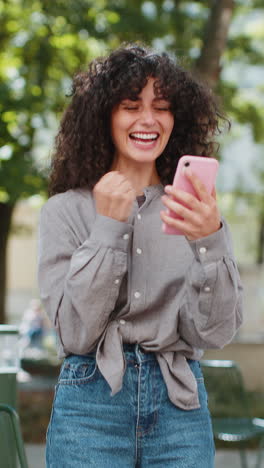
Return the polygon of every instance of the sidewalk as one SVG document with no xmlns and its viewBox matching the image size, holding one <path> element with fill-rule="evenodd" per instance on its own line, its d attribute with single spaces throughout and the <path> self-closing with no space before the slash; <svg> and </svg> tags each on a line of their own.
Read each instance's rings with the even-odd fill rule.
<svg viewBox="0 0 264 468">
<path fill-rule="evenodd" d="M 216 452 L 215 467 L 213 468 L 241 468 L 240 457 L 239 451 L 227 450 L 220 450 Z M 249 466 L 249 468 L 255 468 L 256 460 L 256 452 L 252 451 L 248 451 L 247 453 L 247 457 Z M 262 461 L 261 467 L 263 467 L 264 468 L 264 465 Z"/>
<path fill-rule="evenodd" d="M 215 467 L 213 468 L 241 468 L 239 452 L 237 451 L 225 450 L 221 450 L 216 452 Z M 45 468 L 45 445 L 26 444 L 26 450 L 29 466 L 29 468 Z M 248 454 L 249 467 L 252 468 L 255 466 L 256 455 L 255 452 L 249 451 Z M 264 463 L 262 467 L 264 468 Z"/>
</svg>

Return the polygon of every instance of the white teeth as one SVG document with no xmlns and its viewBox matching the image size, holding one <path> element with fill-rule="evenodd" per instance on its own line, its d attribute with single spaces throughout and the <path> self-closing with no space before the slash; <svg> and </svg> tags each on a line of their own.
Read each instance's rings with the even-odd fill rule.
<svg viewBox="0 0 264 468">
<path fill-rule="evenodd" d="M 133 133 L 130 135 L 134 138 L 136 138 L 144 140 L 156 139 L 158 138 L 158 134 L 156 133 L 148 133 L 150 134 L 142 133 Z"/>
</svg>

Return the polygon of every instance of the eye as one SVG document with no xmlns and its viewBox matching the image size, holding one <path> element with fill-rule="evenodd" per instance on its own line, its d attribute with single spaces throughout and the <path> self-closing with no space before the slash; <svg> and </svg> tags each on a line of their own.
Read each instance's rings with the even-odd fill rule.
<svg viewBox="0 0 264 468">
<path fill-rule="evenodd" d="M 158 106 L 154 108 L 157 110 L 160 111 L 170 111 L 170 107 L 168 106 Z"/>
<path fill-rule="evenodd" d="M 164 100 L 157 100 L 155 104 L 154 105 L 154 109 L 158 111 L 160 111 L 167 112 L 171 110 L 170 107 L 170 103 L 168 101 Z"/>
<path fill-rule="evenodd" d="M 129 111 L 133 110 L 131 111 L 135 110 L 138 110 L 138 106 L 136 105 L 127 105 L 123 107 L 125 110 L 129 110 Z"/>
<path fill-rule="evenodd" d="M 138 110 L 139 106 L 138 100 L 137 102 L 135 99 L 135 101 L 128 99 L 126 100 L 125 100 L 120 103 L 120 107 L 125 110 L 130 111 L 134 111 Z"/>
</svg>

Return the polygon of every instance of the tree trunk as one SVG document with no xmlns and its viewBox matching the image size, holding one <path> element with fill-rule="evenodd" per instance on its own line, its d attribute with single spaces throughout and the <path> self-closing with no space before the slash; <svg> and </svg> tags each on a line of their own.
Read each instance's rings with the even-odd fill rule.
<svg viewBox="0 0 264 468">
<path fill-rule="evenodd" d="M 220 60 L 226 46 L 227 38 L 235 3 L 235 0 L 212 0 L 212 5 L 205 33 L 201 54 L 196 63 L 195 68 L 196 73 L 204 80 L 208 83 L 210 87 L 214 88 L 218 82 L 221 70 Z"/>
<path fill-rule="evenodd" d="M 7 263 L 7 247 L 8 235 L 10 231 L 11 221 L 14 205 L 10 204 L 0 203 L 0 324 L 6 322 L 6 312 L 5 307 L 6 291 L 6 287 L 7 267 L 6 269 Z"/>
</svg>

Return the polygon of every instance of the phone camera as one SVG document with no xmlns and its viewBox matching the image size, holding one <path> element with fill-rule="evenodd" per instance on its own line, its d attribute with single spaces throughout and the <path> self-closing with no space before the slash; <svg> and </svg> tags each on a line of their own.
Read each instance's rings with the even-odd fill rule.
<svg viewBox="0 0 264 468">
<path fill-rule="evenodd" d="M 183 165 L 186 167 L 188 167 L 190 164 L 190 162 L 187 162 Z"/>
</svg>

